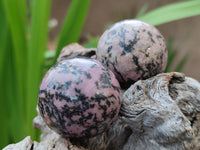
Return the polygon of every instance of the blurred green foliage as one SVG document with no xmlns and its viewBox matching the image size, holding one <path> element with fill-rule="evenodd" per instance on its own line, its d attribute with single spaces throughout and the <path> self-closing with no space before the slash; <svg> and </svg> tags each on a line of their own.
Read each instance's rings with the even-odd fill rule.
<svg viewBox="0 0 200 150">
<path fill-rule="evenodd" d="M 86 48 L 96 48 L 98 43 L 99 37 L 97 36 L 98 37 L 94 37 L 90 35 L 87 36 L 87 41 L 83 46 Z"/>
<path fill-rule="evenodd" d="M 200 14 L 200 0 L 189 0 L 191 1 L 186 1 L 174 3 L 167 5 L 168 6 L 163 6 L 161 7 L 151 11 L 143 15 L 140 15 L 136 18 L 138 19 L 149 23 L 155 26 L 173 21 L 189 17 L 195 16 Z M 144 9 L 145 11 L 145 8 Z"/>
<path fill-rule="evenodd" d="M 0 0 L 0 16 L 1 20 L 0 27 L 0 101 L 0 118 L 1 122 L 0 127 L 0 149 L 11 142 L 17 142 L 30 134 L 33 140 L 37 139 L 37 132 L 32 126 L 32 120 L 36 114 L 35 108 L 37 103 L 37 94 L 39 85 L 43 75 L 44 75 L 44 68 L 48 68 L 55 63 L 62 47 L 73 42 L 78 42 L 79 40 L 82 29 L 88 10 L 90 4 L 90 0 L 83 0 L 85 1 L 75 0 L 71 1 L 65 20 L 59 35 L 58 36 L 58 44 L 55 52 L 50 52 L 46 51 L 48 36 L 48 24 L 51 6 L 51 0 L 22 0 L 18 1 L 14 0 Z M 190 1 L 185 1 L 168 5 L 154 10 L 148 13 L 145 13 L 147 9 L 145 5 L 136 18 L 143 20 L 152 24 L 157 25 L 184 18 L 200 14 L 200 0 L 192 0 Z M 87 47 L 95 47 L 98 41 L 98 37 L 93 38 L 88 36 L 90 42 L 84 45 Z M 173 52 L 169 52 L 170 58 L 176 54 Z M 185 64 L 181 62 L 180 68 Z"/>
<path fill-rule="evenodd" d="M 0 127 L 0 149 L 12 142 L 16 142 L 23 139 L 26 135 L 31 135 L 32 139 L 37 139 L 37 131 L 32 126 L 32 121 L 36 114 L 37 94 L 39 85 L 44 74 L 43 69 L 45 65 L 46 56 L 49 57 L 50 55 L 46 53 L 48 37 L 48 27 L 51 5 L 51 0 L 22 0 L 18 1 L 14 0 L 0 0 L 0 16 L 1 20 L 0 35 L 0 84 L 1 82 L 0 91 L 0 118 L 1 122 Z M 90 2 L 90 0 L 86 0 L 82 1 L 78 0 L 73 0 L 70 5 L 58 39 L 57 54 L 58 54 L 63 46 L 73 42 L 78 42 L 84 22 L 86 17 Z M 54 61 L 50 61 L 51 65 Z"/>
</svg>

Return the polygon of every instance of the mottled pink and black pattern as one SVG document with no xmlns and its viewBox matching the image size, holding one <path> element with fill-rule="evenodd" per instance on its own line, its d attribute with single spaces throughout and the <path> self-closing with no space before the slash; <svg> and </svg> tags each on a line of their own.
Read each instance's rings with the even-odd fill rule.
<svg viewBox="0 0 200 150">
<path fill-rule="evenodd" d="M 161 34 L 156 28 L 149 24 L 138 20 L 126 20 L 117 23 L 104 32 L 100 39 L 98 43 L 97 52 L 97 57 L 101 62 L 107 66 L 113 71 L 117 78 L 120 83 L 121 87 L 126 89 L 135 82 L 140 79 L 145 79 L 153 76 L 159 73 L 164 71 L 167 63 L 167 57 L 168 53 L 166 47 L 165 40 Z"/>
<path fill-rule="evenodd" d="M 40 112 L 47 125 L 54 130 L 60 134 L 65 137 L 73 138 L 90 137 L 94 136 L 106 130 L 111 124 L 117 118 L 121 103 L 121 93 L 119 84 L 115 77 L 113 73 L 102 66 L 98 61 L 86 58 L 72 58 L 61 61 L 49 70 L 43 79 L 40 86 L 38 98 L 38 104 Z"/>
</svg>

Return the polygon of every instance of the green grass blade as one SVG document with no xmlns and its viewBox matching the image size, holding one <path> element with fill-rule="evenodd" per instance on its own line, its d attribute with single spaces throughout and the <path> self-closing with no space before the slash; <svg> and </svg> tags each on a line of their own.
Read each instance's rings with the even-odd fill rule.
<svg viewBox="0 0 200 150">
<path fill-rule="evenodd" d="M 5 70 L 4 71 L 3 75 L 2 73 L 1 75 L 0 82 L 0 96 L 1 94 L 0 101 L 0 121 L 1 119 L 0 130 L 1 135 L 0 138 L 0 149 L 1 149 L 5 146 L 10 142 L 9 139 L 10 139 L 9 135 L 10 131 L 8 126 L 9 124 L 9 119 L 8 115 L 9 111 L 8 106 L 5 100 L 6 100 L 6 96 L 5 92 L 6 92 L 4 84 L 5 82 Z M 6 68 L 4 66 L 3 69 L 4 69 Z M 7 63 L 3 63 L 4 65 Z"/>
<path fill-rule="evenodd" d="M 6 65 L 5 61 L 6 55 L 6 47 L 7 43 L 6 42 L 8 35 L 8 26 L 6 21 L 5 16 L 3 9 L 3 6 L 0 0 L 0 16 L 2 23 L 1 21 L 0 28 L 0 121 L 1 119 L 0 130 L 1 135 L 0 138 L 0 149 L 1 149 L 8 144 L 9 140 L 9 136 L 8 119 L 9 119 L 7 116 L 7 106 L 5 102 L 6 98 L 5 91 L 4 82 L 5 74 L 5 70 L 4 70 Z"/>
<path fill-rule="evenodd" d="M 72 0 L 71 3 L 65 19 L 64 24 L 62 28 L 58 42 L 57 48 L 56 50 L 56 54 L 54 62 L 55 63 L 58 56 L 62 48 L 67 45 L 73 42 L 77 42 L 79 39 L 82 29 L 84 22 L 86 18 L 90 2 L 90 0 L 83 0 L 85 1 L 79 0 Z"/>
<path fill-rule="evenodd" d="M 167 65 L 164 72 L 169 72 L 170 70 L 170 68 L 174 60 L 176 55 L 177 55 L 177 51 L 178 50 L 174 49 L 173 50 L 174 38 L 170 38 L 168 41 L 167 45 L 168 53 L 168 58 Z"/>
<path fill-rule="evenodd" d="M 16 142 L 21 138 L 24 136 L 23 127 L 23 123 L 22 119 L 18 119 L 22 117 L 22 113 L 20 113 L 19 108 L 19 103 L 18 105 L 19 99 L 17 98 L 20 98 L 13 93 L 17 93 L 18 87 L 16 91 L 14 88 L 14 81 L 16 84 L 17 79 L 13 77 L 13 72 L 8 72 L 8 69 L 12 71 L 16 68 L 12 65 L 10 65 L 11 56 L 10 58 L 10 56 L 12 48 L 12 41 L 10 31 L 10 27 L 11 27 L 8 23 L 9 17 L 13 16 L 10 14 L 6 14 L 6 9 L 8 8 L 8 4 L 3 1 L 0 1 L 0 16 L 1 20 L 0 27 L 0 121 L 1 119 L 0 130 L 1 135 L 0 138 L 0 149 L 5 146 L 11 142 Z M 12 58 L 12 62 L 14 61 Z M 13 120 L 14 122 L 11 121 Z"/>
<path fill-rule="evenodd" d="M 13 56 L 15 66 L 13 66 L 16 71 L 16 75 L 17 77 L 15 79 L 17 83 L 16 83 L 18 86 L 16 90 L 18 90 L 18 96 L 20 96 L 16 98 L 16 101 L 18 101 L 20 108 L 21 113 L 24 114 L 25 114 L 24 110 L 25 106 L 25 80 L 26 76 L 25 72 L 26 66 L 26 53 L 27 47 L 26 42 L 27 19 L 26 4 L 26 0 L 22 0 L 18 1 L 14 0 L 3 0 L 5 10 L 11 34 L 11 40 L 13 44 L 13 50 L 14 58 Z M 22 128 L 25 123 L 22 122 Z M 25 121 L 25 118 L 22 120 Z"/>
<path fill-rule="evenodd" d="M 13 142 L 17 142 L 22 139 L 26 136 L 24 130 L 24 116 L 23 112 L 21 109 L 19 101 L 19 92 L 16 73 L 15 65 L 16 65 L 13 58 L 13 50 L 11 45 L 9 45 L 9 40 L 6 42 L 8 43 L 7 50 L 7 56 L 6 63 L 5 61 L 6 66 L 4 70 L 6 74 L 4 80 L 4 85 L 6 96 L 7 102 L 6 100 L 7 108 L 7 115 L 6 115 L 9 119 L 9 126 L 8 124 L 9 130 L 9 135 L 11 135 L 10 139 L 12 143 Z"/>
<path fill-rule="evenodd" d="M 30 35 L 30 39 L 28 47 L 28 51 L 27 78 L 27 86 L 26 84 L 27 90 L 27 103 L 26 107 L 27 115 L 27 135 L 31 134 L 34 139 L 35 132 L 32 126 L 32 121 L 36 114 L 36 110 L 35 110 L 37 102 L 37 95 L 38 89 L 41 79 L 41 71 L 43 66 L 44 60 L 44 54 L 47 46 L 48 28 L 48 24 L 50 13 L 51 4 L 51 0 L 35 0 L 32 4 L 31 20 Z"/>
<path fill-rule="evenodd" d="M 6 48 L 6 44 L 8 43 L 6 43 L 8 32 L 8 26 L 6 18 L 6 16 L 4 8 L 2 1 L 0 1 L 0 16 L 1 20 L 0 27 L 0 80 L 2 79 L 1 75 L 3 75 L 3 68 L 2 70 L 4 63 L 3 63 L 5 59 Z"/>
<path fill-rule="evenodd" d="M 0 28 L 0 121 L 1 119 L 0 130 L 1 135 L 0 138 L 0 149 L 1 149 L 9 143 L 9 130 L 8 125 L 9 119 L 7 113 L 8 115 L 8 110 L 6 100 L 5 88 L 4 83 L 6 74 L 5 73 L 5 66 L 9 65 L 5 62 L 5 61 L 7 57 L 6 54 L 7 48 L 6 50 L 7 46 L 8 43 L 6 42 L 8 39 L 8 27 L 3 9 L 2 4 L 0 1 L 0 16 L 2 23 L 1 21 Z"/>
<path fill-rule="evenodd" d="M 18 69 L 22 69 L 18 72 L 22 72 L 19 74 L 21 75 L 25 73 L 26 55 L 26 51 L 27 49 L 26 40 L 27 20 L 26 5 L 26 1 L 24 0 L 17 1 L 15 0 L 8 0 L 10 1 L 4 0 L 4 2 L 6 10 L 7 17 L 9 24 L 11 32 L 13 44 L 15 52 L 14 50 L 15 59 Z"/>
<path fill-rule="evenodd" d="M 137 19 L 145 21 L 153 25 L 158 25 L 169 22 L 176 20 L 177 20 L 193 16 L 199 15 L 200 13 L 200 0 L 192 0 L 188 1 L 179 2 L 171 4 L 170 4 L 166 6 L 161 7 L 150 12 L 144 15 L 137 18 Z"/>
<path fill-rule="evenodd" d="M 176 54 L 177 56 L 177 51 L 175 50 L 169 50 L 168 53 L 168 59 L 166 68 L 164 72 L 169 72 L 170 70 L 170 68 L 174 61 Z"/>
<path fill-rule="evenodd" d="M 11 41 L 11 36 L 9 30 L 10 29 L 7 29 L 7 33 L 4 37 L 5 39 L 4 43 L 0 46 L 2 48 L 1 46 L 4 45 L 3 49 L 6 51 L 4 54 L 5 59 L 4 59 L 2 68 L 0 82 L 1 83 L 0 90 L 0 97 L 1 95 L 0 102 L 0 116 L 1 120 L 0 129 L 1 136 L 0 140 L 0 147 L 2 148 L 1 146 L 5 146 L 5 141 L 7 137 L 7 141 L 6 145 L 10 143 L 11 142 L 16 142 L 20 139 L 24 138 L 25 135 L 23 129 L 23 125 L 22 112 L 20 111 L 19 100 L 19 94 L 18 96 L 19 91 L 18 87 L 15 73 L 16 73 L 15 65 L 13 57 L 13 51 Z"/>
<path fill-rule="evenodd" d="M 136 17 L 137 18 L 138 18 L 144 15 L 146 12 L 148 8 L 148 4 L 144 4 L 139 11 Z"/>
<path fill-rule="evenodd" d="M 187 53 L 182 59 L 178 65 L 175 70 L 177 72 L 181 72 L 189 57 L 189 55 Z"/>
</svg>

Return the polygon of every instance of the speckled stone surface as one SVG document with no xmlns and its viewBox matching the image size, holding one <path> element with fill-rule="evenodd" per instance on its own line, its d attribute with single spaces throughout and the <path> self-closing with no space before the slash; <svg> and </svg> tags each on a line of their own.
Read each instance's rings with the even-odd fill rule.
<svg viewBox="0 0 200 150">
<path fill-rule="evenodd" d="M 101 133 L 106 130 L 117 117 L 119 112 L 121 101 L 121 93 L 119 84 L 114 75 L 111 71 L 109 71 L 104 67 L 98 61 L 86 58 L 70 58 L 72 59 L 67 59 L 60 62 L 51 68 L 46 74 L 42 81 L 39 89 L 38 100 L 38 104 L 41 115 L 49 127 L 56 131 L 56 132 L 65 137 L 74 138 L 86 137 L 90 137 L 95 135 Z"/>
<path fill-rule="evenodd" d="M 165 40 L 161 34 L 156 28 L 149 24 L 138 20 L 125 20 L 115 24 L 105 31 L 101 37 L 98 43 L 97 52 L 97 57 L 101 62 L 107 66 L 113 71 L 120 83 L 121 87 L 126 89 L 135 82 L 140 79 L 146 79 L 164 71 L 167 63 L 167 57 L 168 53 L 166 47 Z"/>
</svg>

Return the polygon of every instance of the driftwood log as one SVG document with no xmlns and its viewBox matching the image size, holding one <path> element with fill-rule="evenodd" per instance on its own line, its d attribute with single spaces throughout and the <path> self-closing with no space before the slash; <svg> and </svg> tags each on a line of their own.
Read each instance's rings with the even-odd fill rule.
<svg viewBox="0 0 200 150">
<path fill-rule="evenodd" d="M 33 120 L 34 127 L 42 131 L 41 139 L 40 143 L 31 141 L 30 137 L 27 137 L 19 143 L 9 145 L 2 150 L 44 150 L 42 149 L 51 150 L 51 149 L 58 150 L 84 150 L 88 149 L 93 150 L 140 150 L 144 149 L 149 150 L 200 150 L 200 83 L 193 78 L 187 77 L 184 74 L 175 72 L 170 73 L 165 73 L 159 74 L 151 78 L 144 80 L 140 80 L 131 86 L 128 90 L 124 92 L 122 104 L 120 111 L 119 117 L 107 131 L 97 136 L 90 139 L 78 140 L 65 139 L 50 129 L 45 123 L 38 112 L 38 116 Z M 66 49 L 61 54 L 57 61 L 73 56 L 71 54 L 65 53 Z M 75 56 L 84 55 L 79 48 Z M 89 51 L 86 53 L 91 55 L 90 56 L 95 57 L 94 53 Z M 72 49 L 78 49 L 76 46 Z M 96 49 L 90 49 L 93 51 Z"/>
<path fill-rule="evenodd" d="M 173 73 L 163 73 L 146 80 L 139 80 L 126 91 L 123 95 L 123 100 L 118 120 L 115 123 L 104 135 L 100 135 L 92 139 L 90 149 L 98 149 L 131 150 L 139 150 L 143 149 L 148 150 L 192 150 L 199 150 L 200 148 L 199 140 L 200 134 L 199 130 L 200 128 L 200 86 L 199 82 L 191 78 L 185 76 L 181 73 L 171 72 Z"/>
</svg>

